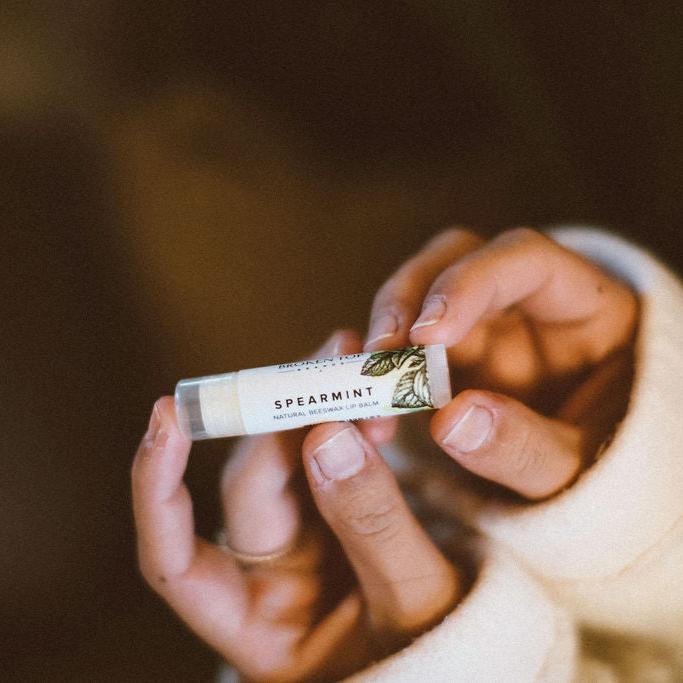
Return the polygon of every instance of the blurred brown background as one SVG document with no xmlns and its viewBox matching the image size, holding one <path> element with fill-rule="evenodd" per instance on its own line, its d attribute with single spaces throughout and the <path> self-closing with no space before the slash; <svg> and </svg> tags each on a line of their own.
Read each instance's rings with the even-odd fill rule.
<svg viewBox="0 0 683 683">
<path fill-rule="evenodd" d="M 374 291 L 393 268 L 439 228 L 458 221 L 491 233 L 508 225 L 584 221 L 602 224 L 642 243 L 681 270 L 682 66 L 683 16 L 666 3 L 365 2 L 189 2 L 143 3 L 96 1 L 1 4 L 0 12 L 0 248 L 2 255 L 2 457 L 0 461 L 0 678 L 21 681 L 209 681 L 215 672 L 216 660 L 143 585 L 136 572 L 127 473 L 153 401 L 180 378 L 294 359 L 321 341 L 336 326 L 364 326 Z M 216 479 L 228 445 L 221 441 L 198 445 L 187 477 L 194 493 L 199 531 L 209 536 L 218 525 Z"/>
</svg>

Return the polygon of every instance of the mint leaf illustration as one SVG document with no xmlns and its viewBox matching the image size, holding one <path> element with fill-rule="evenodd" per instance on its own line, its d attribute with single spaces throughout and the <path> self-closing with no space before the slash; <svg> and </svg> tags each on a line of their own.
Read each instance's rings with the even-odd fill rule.
<svg viewBox="0 0 683 683">
<path fill-rule="evenodd" d="M 424 365 L 414 370 L 411 370 L 403 374 L 396 385 L 392 398 L 392 407 L 405 408 L 431 407 L 432 403 L 427 380 L 426 366 Z"/>
<path fill-rule="evenodd" d="M 391 351 L 379 351 L 371 354 L 364 364 L 361 370 L 361 375 L 372 376 L 382 376 L 393 370 L 395 366 L 392 358 L 395 352 Z"/>
<path fill-rule="evenodd" d="M 415 346 L 402 349 L 393 353 L 392 361 L 397 368 L 401 368 L 409 359 L 410 361 L 409 367 L 415 367 L 425 361 L 424 346 Z"/>
<path fill-rule="evenodd" d="M 427 375 L 426 364 L 417 369 L 413 383 L 413 390 L 416 396 L 422 401 L 423 405 L 432 407 L 432 402 Z"/>
</svg>

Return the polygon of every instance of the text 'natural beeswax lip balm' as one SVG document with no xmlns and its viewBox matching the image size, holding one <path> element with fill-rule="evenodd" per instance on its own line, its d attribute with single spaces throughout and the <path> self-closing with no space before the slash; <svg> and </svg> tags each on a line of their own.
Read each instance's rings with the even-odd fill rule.
<svg viewBox="0 0 683 683">
<path fill-rule="evenodd" d="M 175 398 L 178 421 L 183 433 L 195 440 L 286 430 L 322 422 L 363 419 L 400 414 L 442 407 L 451 399 L 451 390 L 445 345 L 437 344 L 308 360 L 191 379 L 181 380 L 176 387 Z"/>
</svg>

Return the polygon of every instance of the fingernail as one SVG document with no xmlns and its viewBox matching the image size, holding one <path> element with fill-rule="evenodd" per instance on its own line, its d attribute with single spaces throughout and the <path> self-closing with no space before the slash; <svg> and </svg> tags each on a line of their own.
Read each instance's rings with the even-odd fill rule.
<svg viewBox="0 0 683 683">
<path fill-rule="evenodd" d="M 150 419 L 148 427 L 144 437 L 145 444 L 148 448 L 152 448 L 158 445 L 162 445 L 162 442 L 165 441 L 166 435 L 165 431 L 161 430 L 161 418 L 158 406 L 158 403 L 155 403 Z"/>
<path fill-rule="evenodd" d="M 363 468 L 365 461 L 365 452 L 362 443 L 354 428 L 348 427 L 336 433 L 326 441 L 316 448 L 312 455 L 324 479 L 331 480 L 341 480 L 349 478 L 356 474 Z"/>
<path fill-rule="evenodd" d="M 469 453 L 479 448 L 488 437 L 492 430 L 493 424 L 493 414 L 487 409 L 473 404 L 454 426 L 443 440 L 443 444 L 455 449 L 460 452 Z"/>
<path fill-rule="evenodd" d="M 372 318 L 369 328 L 366 342 L 363 349 L 368 349 L 379 341 L 391 337 L 397 332 L 399 325 L 398 319 L 394 314 L 388 313 L 384 313 Z"/>
<path fill-rule="evenodd" d="M 443 317 L 446 311 L 446 304 L 443 296 L 437 296 L 439 297 L 434 297 L 425 302 L 420 315 L 411 328 L 411 332 L 422 327 L 434 325 L 436 323 Z"/>
<path fill-rule="evenodd" d="M 319 357 L 336 355 L 340 348 L 340 340 L 337 331 L 334 331 L 317 351 L 313 354 L 315 358 Z"/>
</svg>

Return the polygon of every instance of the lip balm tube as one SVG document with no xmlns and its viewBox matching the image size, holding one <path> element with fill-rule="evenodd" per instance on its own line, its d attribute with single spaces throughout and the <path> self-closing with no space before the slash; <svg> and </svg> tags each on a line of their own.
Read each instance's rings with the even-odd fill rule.
<svg viewBox="0 0 683 683">
<path fill-rule="evenodd" d="M 343 421 L 395 415 L 442 407 L 451 399 L 451 388 L 445 346 L 438 344 L 426 346 L 411 346 L 399 349 L 320 358 L 183 380 L 177 384 L 175 394 L 176 414 L 181 431 L 193 440 L 197 440 L 285 430 L 328 421 Z"/>
</svg>

